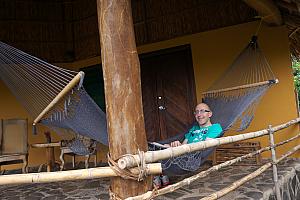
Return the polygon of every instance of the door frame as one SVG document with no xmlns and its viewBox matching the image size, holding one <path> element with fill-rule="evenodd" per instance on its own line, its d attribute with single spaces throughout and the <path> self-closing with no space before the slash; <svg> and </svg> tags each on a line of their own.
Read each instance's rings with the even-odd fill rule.
<svg viewBox="0 0 300 200">
<path fill-rule="evenodd" d="M 184 44 L 186 45 L 182 45 L 164 49 L 162 49 L 155 51 L 147 53 L 139 54 L 139 59 L 141 60 L 145 58 L 160 56 L 166 54 L 172 54 L 173 52 L 184 51 L 188 54 L 187 57 L 188 57 L 186 67 L 188 79 L 187 81 L 190 87 L 189 90 L 187 99 L 191 102 L 189 105 L 190 112 L 192 112 L 197 103 L 197 99 L 195 83 L 194 69 L 193 65 L 193 61 L 191 45 L 189 44 Z M 192 123 L 194 119 L 191 119 L 191 121 Z M 142 67 L 141 65 L 141 69 L 142 71 Z M 142 75 L 141 78 L 142 80 Z"/>
</svg>

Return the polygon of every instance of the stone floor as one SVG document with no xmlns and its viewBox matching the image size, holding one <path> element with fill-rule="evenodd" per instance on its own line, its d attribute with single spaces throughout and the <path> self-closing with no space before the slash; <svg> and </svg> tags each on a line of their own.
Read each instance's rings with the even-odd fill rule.
<svg viewBox="0 0 300 200">
<path fill-rule="evenodd" d="M 32 200 L 39 199 L 48 200 L 63 199 L 67 199 L 71 200 L 76 199 L 84 199 L 88 200 L 99 199 L 109 199 L 108 191 L 109 183 L 109 178 L 99 179 L 77 181 L 55 182 L 57 183 L 35 184 L 11 185 L 0 186 L 0 200 L 21 199 L 28 199 Z M 160 200 L 181 199 L 188 200 L 199 199 L 223 188 L 229 184 L 256 170 L 259 166 L 231 166 L 213 173 L 208 176 L 189 185 L 173 192 L 156 198 Z M 270 168 L 268 171 L 240 187 L 236 190 L 221 198 L 223 200 L 247 200 L 251 199 L 255 200 L 260 199 L 275 200 L 273 190 L 272 171 Z M 278 169 L 279 173 L 279 179 L 281 183 L 281 192 L 283 200 L 300 200 L 300 159 L 289 159 L 279 165 Z"/>
</svg>

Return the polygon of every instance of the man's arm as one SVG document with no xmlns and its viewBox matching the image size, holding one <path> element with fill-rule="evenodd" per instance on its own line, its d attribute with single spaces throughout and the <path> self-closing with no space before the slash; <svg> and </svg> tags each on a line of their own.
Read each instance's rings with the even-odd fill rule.
<svg viewBox="0 0 300 200">
<path fill-rule="evenodd" d="M 172 147 L 176 147 L 184 144 L 187 144 L 187 139 L 185 139 L 182 143 L 179 141 L 175 141 L 170 143 L 171 148 Z"/>
</svg>

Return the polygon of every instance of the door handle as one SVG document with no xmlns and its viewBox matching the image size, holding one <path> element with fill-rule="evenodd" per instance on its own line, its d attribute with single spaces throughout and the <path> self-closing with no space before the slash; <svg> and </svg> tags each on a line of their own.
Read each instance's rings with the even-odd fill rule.
<svg viewBox="0 0 300 200">
<path fill-rule="evenodd" d="M 163 106 L 159 106 L 159 108 L 158 106 L 159 110 L 163 110 L 167 109 Z"/>
</svg>

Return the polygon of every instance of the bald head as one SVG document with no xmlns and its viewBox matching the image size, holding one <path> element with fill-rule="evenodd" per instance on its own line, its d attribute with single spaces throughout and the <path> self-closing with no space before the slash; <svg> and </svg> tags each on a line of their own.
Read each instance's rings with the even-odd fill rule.
<svg viewBox="0 0 300 200">
<path fill-rule="evenodd" d="M 195 118 L 199 125 L 199 126 L 204 127 L 210 126 L 212 125 L 210 121 L 210 117 L 212 116 L 212 113 L 208 105 L 204 103 L 202 103 L 198 104 L 195 108 Z"/>
<path fill-rule="evenodd" d="M 203 109 L 211 111 L 209 106 L 205 103 L 200 103 L 195 107 L 195 111 L 197 108 L 203 108 Z"/>
</svg>

